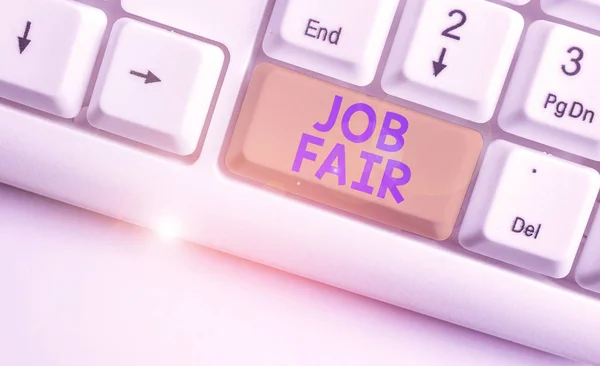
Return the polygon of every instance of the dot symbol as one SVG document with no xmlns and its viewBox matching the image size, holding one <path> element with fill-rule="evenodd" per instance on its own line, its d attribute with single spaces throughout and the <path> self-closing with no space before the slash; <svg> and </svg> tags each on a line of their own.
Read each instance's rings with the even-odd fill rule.
<svg viewBox="0 0 600 366">
<path fill-rule="evenodd" d="M 537 173 L 537 169 L 533 169 L 532 172 L 533 173 Z"/>
</svg>

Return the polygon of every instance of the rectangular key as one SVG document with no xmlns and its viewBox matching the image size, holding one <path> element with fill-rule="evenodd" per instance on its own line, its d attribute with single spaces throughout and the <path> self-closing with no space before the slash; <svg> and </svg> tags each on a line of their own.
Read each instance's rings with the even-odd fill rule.
<svg viewBox="0 0 600 366">
<path fill-rule="evenodd" d="M 127 138 L 181 155 L 191 154 L 196 148 L 216 89 L 224 60 L 224 55 L 221 49 L 216 46 L 194 40 L 129 19 L 123 18 L 115 23 L 88 111 L 88 121 L 95 127 Z"/>
<path fill-rule="evenodd" d="M 568 27 L 545 21 L 537 21 L 530 26 L 499 117 L 499 126 L 508 132 L 591 159 L 600 160 L 600 114 L 600 103 L 597 98 L 600 92 L 600 38 Z"/>
<path fill-rule="evenodd" d="M 552 277 L 561 278 L 569 273 L 600 187 L 600 175 L 595 170 L 497 139 L 490 145 L 482 165 L 459 235 L 459 242 L 466 248 L 493 258 Z"/>
<path fill-rule="evenodd" d="M 383 76 L 382 83 L 383 88 L 388 94 L 479 123 L 485 123 L 492 117 L 523 28 L 523 18 L 517 12 L 499 5 L 479 0 L 409 0 L 406 5 Z"/>
<path fill-rule="evenodd" d="M 600 1 L 596 0 L 541 0 L 540 4 L 544 12 L 555 17 L 563 19 L 598 30 L 600 30 Z"/>
<path fill-rule="evenodd" d="M 52 0 L 32 0 L 24 1 L 0 0 L 0 97 L 66 118 L 72 118 L 79 114 L 97 56 L 107 20 L 105 15 L 101 10 L 72 1 Z"/>
<path fill-rule="evenodd" d="M 398 4 L 398 0 L 349 1 L 345 0 L 284 0 L 276 2 L 262 47 L 266 54 L 276 59 L 357 85 L 368 85 L 373 79 Z"/>
<path fill-rule="evenodd" d="M 279 67 L 262 63 L 255 70 L 236 127 L 226 161 L 229 169 L 236 173 L 298 195 L 315 200 L 394 227 L 438 240 L 444 240 L 451 234 L 482 146 L 482 139 L 478 132 L 456 125 Z"/>
</svg>

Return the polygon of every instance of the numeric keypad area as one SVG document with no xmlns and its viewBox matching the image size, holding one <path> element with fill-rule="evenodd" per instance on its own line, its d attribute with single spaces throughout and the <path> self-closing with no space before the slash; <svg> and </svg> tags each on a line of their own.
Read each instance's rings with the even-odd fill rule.
<svg viewBox="0 0 600 366">
<path fill-rule="evenodd" d="M 600 102 L 597 97 L 600 92 L 600 38 L 571 28 L 546 21 L 537 21 L 530 26 L 499 117 L 499 125 L 505 131 L 594 160 L 600 160 Z"/>
<path fill-rule="evenodd" d="M 486 1 L 474 0 L 409 0 L 406 5 L 383 76 L 382 87 L 388 94 L 420 104 L 479 123 L 487 122 L 492 116 L 523 29 L 523 18 L 515 11 Z"/>
</svg>

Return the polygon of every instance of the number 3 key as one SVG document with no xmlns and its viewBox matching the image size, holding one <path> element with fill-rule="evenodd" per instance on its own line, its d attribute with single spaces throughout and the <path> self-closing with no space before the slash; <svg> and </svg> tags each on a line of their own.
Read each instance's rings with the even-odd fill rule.
<svg viewBox="0 0 600 366">
<path fill-rule="evenodd" d="M 571 28 L 546 21 L 537 21 L 530 26 L 499 116 L 500 127 L 508 132 L 591 159 L 600 161 L 600 104 L 598 97 L 600 93 L 600 38 Z"/>
<path fill-rule="evenodd" d="M 384 73 L 382 84 L 383 88 L 388 94 L 479 123 L 485 123 L 491 118 L 496 108 L 497 102 L 522 32 L 524 21 L 520 14 L 510 9 L 490 2 L 478 0 L 408 0 L 394 42 Z"/>
</svg>

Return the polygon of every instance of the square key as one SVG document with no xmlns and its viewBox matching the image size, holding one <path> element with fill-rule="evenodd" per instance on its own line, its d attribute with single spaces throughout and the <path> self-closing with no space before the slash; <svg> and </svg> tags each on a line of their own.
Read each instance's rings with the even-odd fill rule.
<svg viewBox="0 0 600 366">
<path fill-rule="evenodd" d="M 480 0 L 409 0 L 406 5 L 382 79 L 382 87 L 388 94 L 479 123 L 486 123 L 493 115 L 522 31 L 524 22 L 520 14 L 503 6 Z"/>
<path fill-rule="evenodd" d="M 71 1 L 39 0 L 0 0 L 0 97 L 21 104 L 64 118 L 72 119 L 80 113 L 101 45 L 107 22 L 106 15 L 100 9 L 77 2 Z"/>
<path fill-rule="evenodd" d="M 600 37 L 569 27 L 541 20 L 532 23 L 528 30 L 498 117 L 498 124 L 504 131 L 600 162 L 600 127 L 597 115 L 600 109 L 597 96 L 600 92 L 600 70 L 597 65 L 600 61 Z"/>
<path fill-rule="evenodd" d="M 463 221 L 459 236 L 460 244 L 472 251 L 527 269 L 556 278 L 565 277 L 570 271 L 600 187 L 600 175 L 593 169 L 583 166 L 501 140 L 495 140 L 488 148 Z"/>
<path fill-rule="evenodd" d="M 263 43 L 263 48 L 266 54 L 273 58 L 353 84 L 363 86 L 372 82 L 398 5 L 398 0 L 375 0 L 359 1 L 337 0 L 281 0 L 276 2 Z"/>
<path fill-rule="evenodd" d="M 196 148 L 218 83 L 224 59 L 223 51 L 216 46 L 191 39 L 128 19 L 120 19 L 114 26 L 88 112 L 89 123 L 98 128 L 117 135 L 181 155 L 191 154 Z"/>
</svg>

